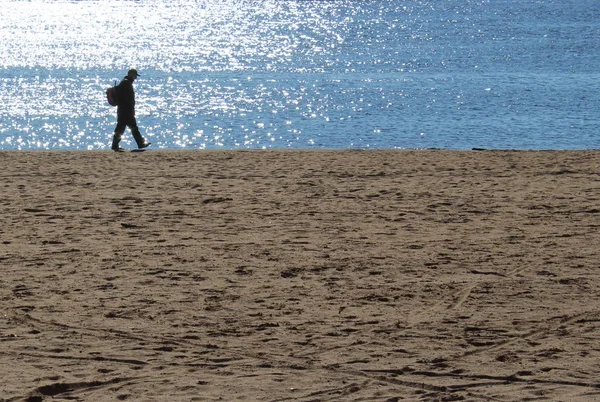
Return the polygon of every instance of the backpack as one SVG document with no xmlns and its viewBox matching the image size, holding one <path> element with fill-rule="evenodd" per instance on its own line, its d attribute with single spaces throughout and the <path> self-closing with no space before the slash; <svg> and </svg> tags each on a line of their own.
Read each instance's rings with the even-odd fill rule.
<svg viewBox="0 0 600 402">
<path fill-rule="evenodd" d="M 106 95 L 108 103 L 112 106 L 118 106 L 119 101 L 118 96 L 118 86 L 115 80 L 115 85 L 106 89 Z"/>
</svg>

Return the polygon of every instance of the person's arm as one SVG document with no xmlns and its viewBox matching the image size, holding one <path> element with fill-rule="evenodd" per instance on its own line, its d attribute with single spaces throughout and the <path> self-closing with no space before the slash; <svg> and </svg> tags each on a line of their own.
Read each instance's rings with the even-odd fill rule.
<svg viewBox="0 0 600 402">
<path fill-rule="evenodd" d="M 126 110 L 134 111 L 135 105 L 135 96 L 132 84 L 127 80 L 123 80 L 119 86 L 119 101 L 120 99 L 119 105 Z"/>
</svg>

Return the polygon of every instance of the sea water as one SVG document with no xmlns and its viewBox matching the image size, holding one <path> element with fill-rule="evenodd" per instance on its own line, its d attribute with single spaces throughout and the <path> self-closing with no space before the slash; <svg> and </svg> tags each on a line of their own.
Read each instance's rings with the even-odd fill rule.
<svg viewBox="0 0 600 402">
<path fill-rule="evenodd" d="M 206 0 L 72 1 L 56 0 L 0 1 L 0 150 L 79 150 L 108 149 L 116 121 L 116 109 L 106 102 L 105 89 L 123 78 L 129 68 L 136 68 L 142 75 L 135 83 L 138 125 L 156 149 L 368 148 L 515 149 L 588 149 L 600 147 L 600 0 Z M 122 145 L 134 146 L 131 136 L 126 132 Z"/>
</svg>

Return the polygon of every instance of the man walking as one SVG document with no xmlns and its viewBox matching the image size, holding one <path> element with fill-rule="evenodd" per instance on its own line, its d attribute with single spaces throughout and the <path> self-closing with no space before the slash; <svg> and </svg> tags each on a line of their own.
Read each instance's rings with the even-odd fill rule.
<svg viewBox="0 0 600 402">
<path fill-rule="evenodd" d="M 113 151 L 120 152 L 125 151 L 119 145 L 122 135 L 125 131 L 126 127 L 129 127 L 139 149 L 147 148 L 151 143 L 145 140 L 141 134 L 137 125 L 135 114 L 135 93 L 133 87 L 133 83 L 139 75 L 135 69 L 131 69 L 118 86 L 117 89 L 118 97 L 117 120 L 117 125 L 114 131 L 114 135 L 111 147 Z"/>
</svg>

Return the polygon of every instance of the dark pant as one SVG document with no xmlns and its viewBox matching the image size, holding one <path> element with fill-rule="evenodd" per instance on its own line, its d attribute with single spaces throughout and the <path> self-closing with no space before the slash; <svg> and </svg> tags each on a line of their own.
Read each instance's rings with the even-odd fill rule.
<svg viewBox="0 0 600 402">
<path fill-rule="evenodd" d="M 122 136 L 128 126 L 138 146 L 141 147 L 145 142 L 145 141 L 138 128 L 135 116 L 131 114 L 118 113 L 118 118 L 117 125 L 114 131 L 114 134 L 112 146 L 113 149 L 118 148 L 120 141 Z"/>
</svg>

